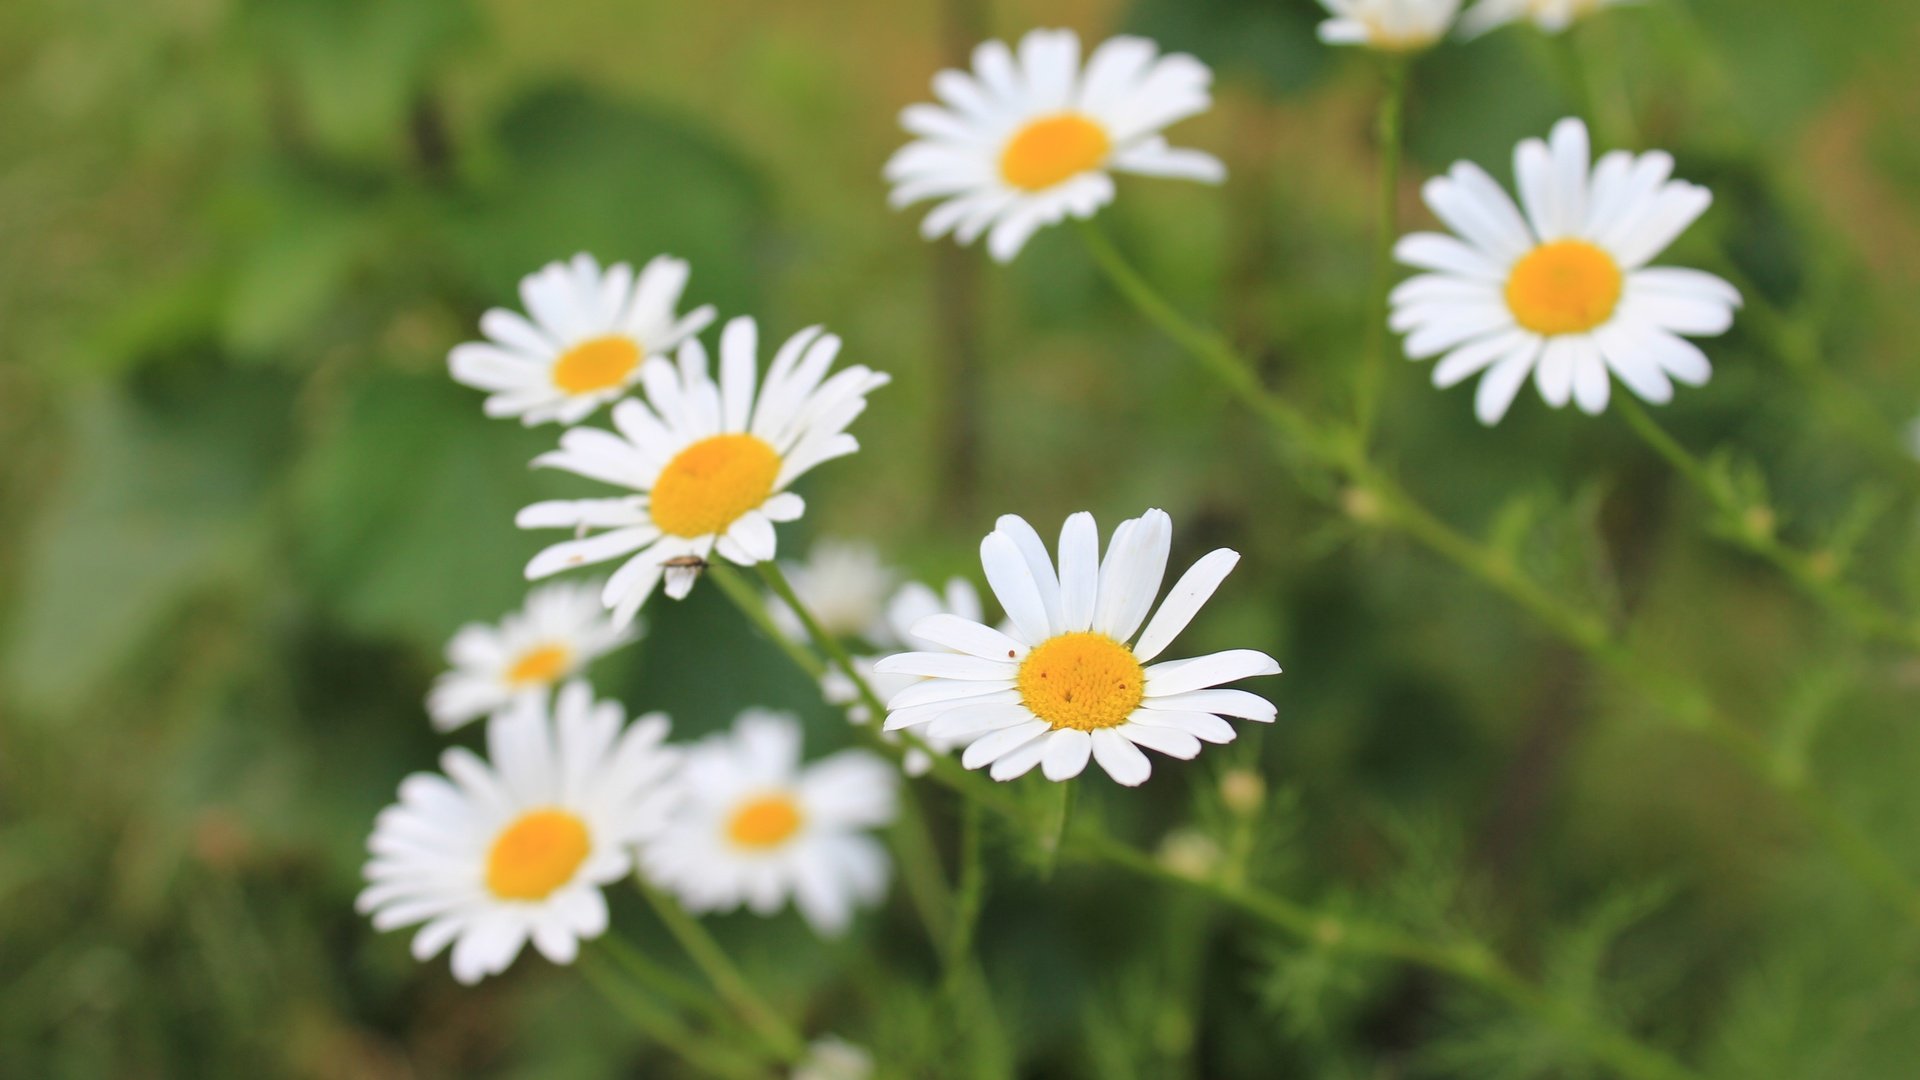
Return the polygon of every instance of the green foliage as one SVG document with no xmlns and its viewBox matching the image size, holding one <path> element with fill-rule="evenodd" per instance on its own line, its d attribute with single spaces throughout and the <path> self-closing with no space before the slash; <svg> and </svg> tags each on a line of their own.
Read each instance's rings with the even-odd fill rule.
<svg viewBox="0 0 1920 1080">
<path fill-rule="evenodd" d="M 1675 731 L 1623 673 L 1564 648 L 1525 611 L 1372 523 L 1331 471 L 1295 476 L 1261 429 L 1105 289 L 1068 229 L 1044 233 L 1012 268 L 926 246 L 886 203 L 879 170 L 964 4 L 686 5 L 514 0 L 19 0 L 0 8 L 0 451 L 0 1076 L 697 1076 L 569 971 L 533 959 L 473 991 L 352 913 L 366 831 L 400 779 L 441 751 L 420 710 L 447 636 L 518 603 L 525 560 L 547 539 L 512 527 L 519 506 L 592 488 L 527 466 L 558 434 L 482 417 L 479 395 L 445 378 L 445 355 L 537 265 L 585 249 L 605 260 L 690 259 L 690 301 L 762 318 L 764 341 L 819 321 L 896 379 L 855 427 L 864 452 L 807 480 L 808 520 L 780 535 L 783 555 L 817 534 L 869 537 L 925 577 L 964 572 L 994 514 L 1094 510 L 1105 524 L 1157 504 L 1179 519 L 1177 564 L 1224 544 L 1245 560 L 1177 651 L 1257 644 L 1281 658 L 1280 721 L 1127 792 L 1090 774 L 1070 814 L 1217 886 L 1269 890 L 1337 921 L 1285 936 L 1234 904 L 1046 850 L 1039 831 L 993 822 L 978 946 L 1006 1044 L 978 1038 L 901 888 L 845 942 L 820 943 L 792 917 L 709 920 L 755 985 L 811 1036 L 832 1032 L 872 1049 L 887 1076 L 1525 1078 L 1610 1076 L 1552 1010 L 1605 1020 L 1715 1077 L 1905 1078 L 1920 1055 L 1920 932 L 1876 900 L 1779 792 L 1817 785 L 1910 877 L 1919 873 L 1920 660 L 1821 606 L 1820 587 L 1911 617 L 1920 589 L 1920 474 L 1895 433 L 1919 408 L 1920 167 L 1904 6 L 1665 0 L 1610 10 L 1572 35 L 1592 85 L 1576 85 L 1559 44 L 1517 28 L 1417 60 L 1403 217 L 1418 228 L 1417 180 L 1464 158 L 1506 177 L 1513 146 L 1598 92 L 1635 123 L 1615 141 L 1668 148 L 1717 201 L 1671 258 L 1737 277 L 1750 302 L 1731 334 L 1710 344 L 1716 377 L 1659 415 L 1704 471 L 1690 487 L 1619 422 L 1548 411 L 1529 393 L 1497 430 L 1472 421 L 1469 389 L 1432 390 L 1424 365 L 1388 368 L 1378 450 L 1397 478 L 1510 572 L 1709 690 L 1780 787 L 1729 766 L 1730 747 Z M 1002 37 L 1041 23 L 1146 33 L 1217 65 L 1219 105 L 1183 131 L 1230 165 L 1224 190 L 1130 178 L 1102 220 L 1174 300 L 1221 328 L 1300 409 L 1344 415 L 1366 315 L 1375 64 L 1317 44 L 1310 0 L 1140 1 L 989 12 Z M 594 671 L 603 690 L 696 736 L 755 703 L 801 711 L 813 753 L 848 744 L 848 726 L 705 584 L 687 603 L 649 608 L 649 639 Z M 1549 1003 L 1533 1012 L 1467 981 L 1352 949 L 1347 923 L 1387 924 L 1453 956 L 1500 956 Z M 616 895 L 613 919 L 643 955 L 693 979 L 636 899 Z M 1059 813 L 1059 787 L 1031 780 L 999 789 L 1036 822 Z M 944 791 L 916 784 L 948 867 L 958 807 Z M 1271 789 L 1252 814 L 1225 804 L 1221 776 L 1244 767 Z M 1802 555 L 1814 596 L 1767 560 L 1776 543 Z M 962 492 L 947 465 L 971 438 L 977 483 Z"/>
</svg>

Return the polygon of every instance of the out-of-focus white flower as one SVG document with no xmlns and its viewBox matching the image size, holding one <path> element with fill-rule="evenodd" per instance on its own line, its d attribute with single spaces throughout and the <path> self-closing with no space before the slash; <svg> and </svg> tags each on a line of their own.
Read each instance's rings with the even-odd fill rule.
<svg viewBox="0 0 1920 1080">
<path fill-rule="evenodd" d="M 638 637 L 642 627 L 636 623 L 622 630 L 614 628 L 599 600 L 600 582 L 560 582 L 530 591 L 521 611 L 505 615 L 497 626 L 479 623 L 465 625 L 450 642 L 445 653 L 452 669 L 438 676 L 428 699 L 428 712 L 437 730 L 449 731 L 507 707 L 523 696 L 548 694 L 552 686 L 584 670 L 591 661 Z"/>
<path fill-rule="evenodd" d="M 528 426 L 548 422 L 577 423 L 605 403 L 621 397 L 636 380 L 649 357 L 666 355 L 711 323 L 716 312 L 706 305 L 680 317 L 675 312 L 690 274 L 687 262 L 664 256 L 651 260 L 636 278 L 631 266 L 622 262 L 602 270 L 592 256 L 581 253 L 568 263 L 554 262 L 521 280 L 520 292 L 530 318 L 499 307 L 484 313 L 480 326 L 488 341 L 460 344 L 449 353 L 449 368 L 456 382 L 490 392 L 484 407 L 488 416 L 519 416 Z"/>
<path fill-rule="evenodd" d="M 874 1074 L 874 1060 L 867 1051 L 839 1037 L 830 1035 L 817 1039 L 809 1046 L 807 1055 L 792 1071 L 790 1080 L 868 1080 Z"/>
<path fill-rule="evenodd" d="M 887 649 L 910 647 L 934 650 L 943 648 L 938 643 L 914 637 L 910 629 L 924 617 L 944 613 L 979 622 L 983 617 L 980 599 L 973 585 L 960 577 L 949 580 L 942 594 L 916 581 L 900 587 L 888 604 L 883 634 L 873 639 L 874 645 Z M 850 720 L 861 725 L 874 721 L 853 680 L 834 667 L 822 679 L 823 695 L 829 703 L 846 707 Z M 881 674 L 875 671 L 879 656 L 854 657 L 854 668 L 883 704 L 897 693 L 923 680 L 915 676 Z M 910 778 L 925 775 L 932 767 L 932 758 L 925 750 L 913 746 L 903 755 L 902 768 Z M 953 741 L 921 734 L 922 740 L 935 752 L 946 753 L 955 747 Z M 899 741 L 899 732 L 882 731 L 882 738 L 889 742 Z"/>
<path fill-rule="evenodd" d="M 817 933 L 830 937 L 845 932 L 857 907 L 874 905 L 883 897 L 890 867 L 885 849 L 868 831 L 889 826 L 896 813 L 897 772 L 882 758 L 864 750 L 846 750 L 805 766 L 801 762 L 801 725 L 790 715 L 751 709 L 740 716 L 731 731 L 708 737 L 687 748 L 683 775 L 688 795 L 665 830 L 642 847 L 641 866 L 647 877 L 676 896 L 693 913 L 728 911 L 744 905 L 759 915 L 772 915 L 790 900 Z"/>
<path fill-rule="evenodd" d="M 410 775 L 400 786 L 400 801 L 381 812 L 369 841 L 368 884 L 356 903 L 380 931 L 424 923 L 412 942 L 413 955 L 423 962 L 452 945 L 452 971 L 459 981 L 470 984 L 506 969 L 528 941 L 555 964 L 572 963 L 580 940 L 598 937 L 608 926 L 608 910 L 600 888 L 631 873 L 633 846 L 660 831 L 679 795 L 676 751 L 663 745 L 670 725 L 664 715 L 648 715 L 627 726 L 618 703 L 594 701 L 587 684 L 575 681 L 557 693 L 550 716 L 546 697 L 531 697 L 488 722 L 489 764 L 465 748 L 451 748 L 442 757 L 443 774 Z"/>
<path fill-rule="evenodd" d="M 1318 35 L 1324 43 L 1335 45 L 1358 45 L 1388 52 L 1413 52 L 1429 48 L 1445 37 L 1459 11 L 1461 0 L 1320 0 L 1333 16 L 1319 24 Z"/>
<path fill-rule="evenodd" d="M 1472 37 L 1515 21 L 1527 20 L 1546 33 L 1559 33 L 1570 27 L 1574 22 L 1603 8 L 1632 2 L 1636 0 L 1481 0 L 1463 16 L 1460 23 L 1463 33 Z"/>
<path fill-rule="evenodd" d="M 815 541 L 804 563 L 782 563 L 782 571 L 797 596 L 826 632 L 838 638 L 857 638 L 876 645 L 887 632 L 886 606 L 898 576 L 871 544 L 823 538 Z M 769 595 L 766 602 L 771 616 L 789 639 L 804 643 L 808 640 L 807 630 L 792 610 L 777 597 Z"/>
</svg>

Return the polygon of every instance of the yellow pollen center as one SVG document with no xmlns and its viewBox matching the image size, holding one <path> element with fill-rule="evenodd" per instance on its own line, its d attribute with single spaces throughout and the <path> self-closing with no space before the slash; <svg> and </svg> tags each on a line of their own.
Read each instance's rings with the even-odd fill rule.
<svg viewBox="0 0 1920 1080">
<path fill-rule="evenodd" d="M 1613 257 L 1595 245 L 1581 240 L 1565 240 L 1542 245 L 1521 258 L 1512 268 L 1505 287 L 1505 300 L 1516 321 L 1528 330 L 1547 336 L 1586 332 L 1601 325 L 1611 317 L 1623 293 L 1624 275 Z"/>
<path fill-rule="evenodd" d="M 1085 171 L 1099 167 L 1106 159 L 1112 148 L 1110 137 L 1100 124 L 1079 113 L 1065 112 L 1033 121 L 1021 129 L 1007 142 L 1000 159 L 1000 170 L 1005 181 L 1012 186 L 1029 192 L 1044 190 Z"/>
<path fill-rule="evenodd" d="M 504 829 L 494 841 L 487 862 L 486 885 L 495 897 L 505 900 L 541 900 L 571 880 L 590 852 L 589 832 L 577 816 L 557 808 L 530 810 Z"/>
<path fill-rule="evenodd" d="M 708 437 L 679 452 L 662 472 L 650 495 L 651 515 L 655 524 L 667 534 L 689 538 L 721 533 L 743 514 L 760 506 L 771 494 L 781 466 L 781 459 L 768 443 L 752 435 L 731 434 Z"/>
<path fill-rule="evenodd" d="M 506 673 L 506 681 L 516 686 L 551 684 L 565 672 L 571 660 L 571 652 L 565 645 L 551 644 L 530 649 L 516 660 Z"/>
<path fill-rule="evenodd" d="M 783 844 L 799 830 L 803 818 L 792 798 L 784 794 L 771 794 L 755 798 L 743 804 L 734 812 L 727 825 L 727 837 L 739 847 L 763 851 Z"/>
<path fill-rule="evenodd" d="M 1129 648 L 1105 635 L 1092 632 L 1074 632 L 1055 636 L 1032 650 L 1018 669 L 1017 684 L 1025 706 L 1056 729 L 1067 728 L 1089 731 L 1123 724 L 1144 698 L 1144 670 Z"/>
<path fill-rule="evenodd" d="M 557 388 L 569 394 L 585 394 L 622 386 L 643 360 L 643 351 L 636 342 L 624 336 L 612 335 L 581 342 L 562 354 L 552 369 L 551 378 Z"/>
</svg>

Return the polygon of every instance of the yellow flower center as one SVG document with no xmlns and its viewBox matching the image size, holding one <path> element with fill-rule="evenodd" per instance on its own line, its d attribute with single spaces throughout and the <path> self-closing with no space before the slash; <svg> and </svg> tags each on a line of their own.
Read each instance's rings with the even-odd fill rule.
<svg viewBox="0 0 1920 1080">
<path fill-rule="evenodd" d="M 569 666 L 572 657 L 571 650 L 564 645 L 550 644 L 530 649 L 519 657 L 506 672 L 506 681 L 515 686 L 538 685 L 550 684 L 563 674 Z"/>
<path fill-rule="evenodd" d="M 581 342 L 562 354 L 553 367 L 551 377 L 555 386 L 568 394 L 580 395 L 622 386 L 642 361 L 643 353 L 639 344 L 624 336 L 612 335 Z"/>
<path fill-rule="evenodd" d="M 1100 124 L 1079 113 L 1065 112 L 1032 121 L 1016 133 L 1007 143 L 1000 157 L 1000 170 L 1005 181 L 1012 186 L 1029 192 L 1044 190 L 1085 171 L 1096 168 L 1105 161 L 1112 148 L 1110 137 Z"/>
<path fill-rule="evenodd" d="M 771 494 L 781 466 L 781 458 L 766 442 L 752 435 L 730 434 L 709 437 L 683 449 L 663 470 L 651 492 L 650 505 L 653 522 L 667 534 L 691 538 L 722 532 L 743 514 L 760 506 Z"/>
<path fill-rule="evenodd" d="M 799 830 L 803 820 L 800 810 L 789 795 L 776 793 L 762 796 L 746 802 L 736 809 L 727 825 L 727 836 L 736 846 L 754 850 L 770 849 L 785 843 Z"/>
<path fill-rule="evenodd" d="M 1512 268 L 1505 287 L 1505 299 L 1516 321 L 1528 330 L 1547 336 L 1586 332 L 1600 326 L 1611 317 L 1622 295 L 1625 276 L 1611 255 L 1587 241 L 1565 240 L 1540 246 L 1521 258 Z"/>
<path fill-rule="evenodd" d="M 1145 671 L 1128 647 L 1099 632 L 1074 632 L 1055 636 L 1032 650 L 1018 669 L 1017 684 L 1025 706 L 1056 729 L 1067 728 L 1089 731 L 1123 724 L 1144 698 Z"/>
<path fill-rule="evenodd" d="M 503 830 L 495 840 L 488 857 L 486 885 L 495 897 L 505 900 L 541 900 L 570 881 L 591 850 L 587 826 L 575 815 L 552 807 L 528 811 Z"/>
</svg>

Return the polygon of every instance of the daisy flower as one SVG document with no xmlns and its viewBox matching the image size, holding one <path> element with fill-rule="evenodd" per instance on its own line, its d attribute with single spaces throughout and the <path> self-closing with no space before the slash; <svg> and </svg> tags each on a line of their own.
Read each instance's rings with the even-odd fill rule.
<svg viewBox="0 0 1920 1080">
<path fill-rule="evenodd" d="M 855 452 L 859 443 L 844 431 L 866 406 L 866 394 L 888 382 L 887 376 L 856 365 L 827 378 L 842 341 L 816 327 L 800 331 L 780 347 L 763 379 L 756 380 L 757 329 L 751 317 L 729 321 L 721 339 L 719 383 L 708 374 L 708 353 L 696 338 L 683 344 L 674 363 L 650 360 L 640 374 L 646 400 L 624 399 L 611 411 L 616 433 L 584 426 L 564 432 L 558 450 L 539 456 L 534 465 L 555 467 L 636 492 L 622 497 L 543 502 L 524 508 L 515 520 L 521 528 L 567 528 L 577 536 L 544 549 L 529 562 L 525 576 L 535 580 L 574 567 L 626 557 L 601 592 L 616 625 L 625 626 L 664 577 L 666 594 L 678 600 L 689 592 L 699 569 L 714 552 L 739 565 L 752 565 L 776 555 L 775 523 L 799 519 L 805 503 L 787 487 L 821 462 Z"/>
<path fill-rule="evenodd" d="M 559 583 L 544 586 L 529 593 L 521 611 L 505 615 L 497 626 L 477 622 L 463 627 L 448 644 L 445 654 L 452 669 L 439 675 L 426 702 L 435 729 L 448 732 L 479 718 L 496 713 L 525 695 L 545 695 L 551 687 L 583 670 L 593 660 L 639 637 L 639 624 L 616 630 L 599 600 L 601 583 Z"/>
<path fill-rule="evenodd" d="M 998 261 L 1010 261 L 1037 230 L 1069 216 L 1088 218 L 1114 197 L 1113 171 L 1220 182 L 1225 168 L 1211 155 L 1169 146 L 1160 131 L 1210 107 L 1211 71 L 1185 53 L 1161 56 L 1155 43 L 1138 37 L 1113 37 L 1094 51 L 1082 69 L 1079 38 L 1070 30 L 1032 30 L 1022 39 L 1017 54 L 1002 41 L 988 41 L 975 48 L 972 73 L 944 69 L 934 77 L 933 88 L 942 103 L 909 105 L 900 116 L 903 127 L 918 138 L 894 154 L 884 169 L 895 208 L 932 198 L 945 199 L 923 219 L 922 234 L 931 241 L 951 232 L 965 245 L 989 230 L 988 250 Z"/>
<path fill-rule="evenodd" d="M 826 632 L 838 638 L 856 638 L 878 644 L 887 633 L 887 602 L 898 575 L 884 563 L 875 547 L 870 544 L 821 538 L 814 543 L 804 564 L 782 563 L 782 571 L 796 594 Z M 779 598 L 770 594 L 765 598 L 771 616 L 788 638 L 805 643 L 809 634 L 797 615 Z"/>
<path fill-rule="evenodd" d="M 817 934 L 834 937 L 848 928 L 856 906 L 872 906 L 883 897 L 890 866 L 883 846 L 867 832 L 894 821 L 896 773 L 882 758 L 862 750 L 848 750 L 801 767 L 801 724 L 791 715 L 751 709 L 738 717 L 731 731 L 708 737 L 687 748 L 683 773 L 688 795 L 666 829 L 641 849 L 641 866 L 647 878 L 673 894 L 692 913 L 731 911 L 743 905 L 760 915 L 772 915 L 790 899 Z"/>
<path fill-rule="evenodd" d="M 983 621 L 982 606 L 975 586 L 962 578 L 952 578 L 941 594 L 918 582 L 910 582 L 900 588 L 888 604 L 884 633 L 869 640 L 876 646 L 891 649 L 909 647 L 937 651 L 943 648 L 939 643 L 912 635 L 912 627 L 928 616 L 945 613 L 976 622 Z M 853 680 L 836 667 L 821 677 L 822 694 L 829 703 L 843 706 L 852 722 L 863 725 L 874 721 Z M 879 674 L 875 669 L 880 656 L 855 656 L 853 662 L 854 668 L 882 703 L 923 679 L 910 675 Z M 903 756 L 902 767 L 907 776 L 920 777 L 932 769 L 932 757 L 920 747 L 911 747 Z M 924 731 L 918 733 L 929 747 L 938 753 L 947 753 L 957 745 L 953 740 L 931 736 Z M 898 742 L 899 732 L 882 732 L 882 738 L 891 743 Z"/>
<path fill-rule="evenodd" d="M 557 421 L 568 425 L 579 422 L 603 404 L 623 396 L 650 357 L 667 354 L 711 323 L 716 312 L 708 304 L 679 317 L 675 312 L 690 274 L 687 262 L 664 256 L 651 260 L 636 277 L 630 265 L 621 262 L 603 270 L 592 256 L 581 252 L 568 263 L 553 262 L 521 280 L 520 293 L 530 318 L 506 309 L 492 308 L 481 317 L 480 328 L 489 341 L 464 343 L 451 351 L 448 364 L 455 381 L 490 393 L 483 408 L 492 417 L 518 416 L 528 426 Z"/>
<path fill-rule="evenodd" d="M 1151 510 L 1117 527 L 1102 560 L 1095 520 L 1085 512 L 1069 516 L 1060 535 L 1058 571 L 1033 527 L 1017 516 L 1003 516 L 981 545 L 982 563 L 991 588 L 1011 619 L 1006 633 L 954 615 L 933 615 L 914 624 L 913 634 L 952 651 L 910 652 L 888 657 L 876 665 L 880 673 L 917 676 L 925 680 L 891 697 L 887 729 L 921 729 L 931 736 L 966 742 L 962 763 L 969 769 L 990 765 L 993 779 L 1010 780 L 1039 765 L 1046 778 L 1060 782 L 1081 774 L 1091 756 L 1121 785 L 1139 785 L 1151 774 L 1142 746 L 1184 760 L 1196 756 L 1203 742 L 1228 743 L 1236 734 L 1223 715 L 1271 723 L 1277 712 L 1271 703 L 1245 691 L 1213 688 L 1243 678 L 1280 673 L 1274 659 L 1254 650 L 1232 650 L 1184 660 L 1153 662 L 1197 613 L 1240 557 L 1223 548 L 1202 557 L 1177 581 L 1156 613 L 1147 620 L 1164 575 L 1171 542 L 1171 521 L 1163 511 Z"/>
<path fill-rule="evenodd" d="M 452 945 L 452 971 L 467 985 L 507 969 L 529 939 L 548 960 L 565 965 L 576 957 L 579 941 L 598 937 L 608 926 L 608 910 L 600 888 L 631 873 L 633 846 L 660 830 L 678 796 L 676 751 L 662 745 L 670 726 L 664 716 L 650 714 L 627 726 L 618 703 L 594 701 L 587 684 L 576 681 L 560 689 L 550 716 L 545 698 L 533 697 L 488 722 L 489 764 L 465 748 L 452 748 L 441 757 L 444 774 L 414 774 L 401 783 L 398 801 L 377 816 L 364 874 L 370 883 L 356 901 L 378 931 L 425 923 L 412 941 L 413 956 L 424 962 Z"/>
<path fill-rule="evenodd" d="M 1570 27 L 1572 23 L 1605 7 L 1626 3 L 1634 0 L 1480 0 L 1461 20 L 1462 31 L 1470 38 L 1515 21 L 1529 20 L 1544 33 L 1559 33 Z"/>
<path fill-rule="evenodd" d="M 1458 12 L 1462 0 L 1320 0 L 1332 16 L 1318 25 L 1318 36 L 1322 42 L 1331 45 L 1360 45 L 1387 52 L 1413 52 L 1431 47 L 1446 35 Z"/>
<path fill-rule="evenodd" d="M 1399 285 L 1392 295 L 1391 326 L 1406 336 L 1408 358 L 1443 357 L 1432 372 L 1435 386 L 1449 387 L 1484 370 L 1476 395 L 1476 414 L 1487 425 L 1498 423 L 1531 373 L 1544 399 L 1557 409 L 1573 399 L 1589 415 L 1603 412 L 1611 396 L 1609 372 L 1643 400 L 1660 405 L 1672 400 L 1674 380 L 1694 387 L 1708 382 L 1712 367 L 1700 349 L 1680 336 L 1715 336 L 1729 329 L 1741 296 L 1729 283 L 1702 271 L 1646 265 L 1711 205 L 1711 194 L 1703 187 L 1670 179 L 1674 159 L 1662 152 L 1605 154 L 1590 170 L 1588 129 L 1576 118 L 1556 124 L 1549 143 L 1529 138 L 1516 148 L 1515 171 L 1525 214 L 1481 168 L 1464 161 L 1427 183 L 1423 196 L 1436 215 L 1460 237 L 1421 232 L 1401 238 L 1395 253 L 1399 261 L 1427 271 Z"/>
</svg>

